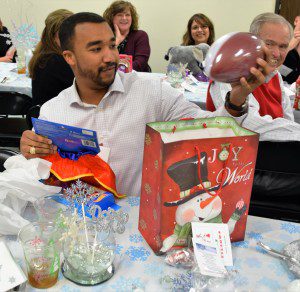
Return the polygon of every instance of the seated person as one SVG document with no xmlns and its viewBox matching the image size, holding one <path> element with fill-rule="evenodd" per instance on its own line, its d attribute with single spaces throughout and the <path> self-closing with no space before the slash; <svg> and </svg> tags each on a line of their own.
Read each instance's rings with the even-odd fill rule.
<svg viewBox="0 0 300 292">
<path fill-rule="evenodd" d="M 0 62 L 13 62 L 15 61 L 14 57 L 15 51 L 16 50 L 12 48 L 12 44 L 8 44 L 7 41 L 10 41 L 9 33 L 8 29 L 4 26 L 3 25 L 1 19 L 0 20 Z"/>
<path fill-rule="evenodd" d="M 189 20 L 187 25 L 187 29 L 184 35 L 183 36 L 182 45 L 184 46 L 193 45 L 197 45 L 201 43 L 205 43 L 209 45 L 211 45 L 214 41 L 215 37 L 214 26 L 210 19 L 202 13 L 197 13 L 199 14 L 194 14 Z"/>
<path fill-rule="evenodd" d="M 290 84 L 294 83 L 296 81 L 300 74 L 300 15 L 296 17 L 294 23 L 295 26 L 294 31 L 294 35 L 289 45 L 289 51 L 287 55 L 283 64 L 283 65 L 287 67 L 280 68 L 280 71 L 283 77 L 283 80 Z M 289 69 L 293 70 L 291 72 L 287 72 L 286 70 L 290 70 Z"/>
<path fill-rule="evenodd" d="M 33 104 L 35 105 L 44 103 L 59 94 L 63 90 L 71 86 L 73 82 L 74 75 L 69 65 L 65 61 L 62 55 L 58 36 L 58 32 L 61 24 L 65 19 L 73 14 L 71 11 L 64 9 L 59 9 L 49 14 L 45 21 L 45 27 L 42 34 L 41 40 L 37 45 L 29 64 L 29 75 L 32 79 L 32 90 Z"/>
<path fill-rule="evenodd" d="M 281 76 L 276 70 L 271 78 L 268 82 L 261 85 L 254 90 L 249 95 L 249 108 L 247 118 L 243 123 L 243 127 L 247 128 L 260 134 L 260 139 L 256 169 L 271 173 L 290 173 L 290 178 L 294 174 L 298 175 L 300 172 L 300 161 L 294 157 L 300 146 L 300 125 L 294 122 L 294 118 L 290 100 L 285 92 Z M 263 13 L 255 18 L 250 27 L 250 32 L 255 34 L 263 40 L 268 50 L 266 59 L 271 66 L 278 68 L 283 62 L 288 51 L 288 47 L 293 33 L 291 25 L 281 16 L 271 13 Z M 231 97 L 235 90 L 233 85 L 213 81 L 209 87 L 207 97 L 207 109 L 213 111 L 218 108 L 227 96 L 230 104 Z M 282 195 L 295 194 L 295 190 L 299 190 L 300 184 L 298 177 L 297 179 L 297 187 L 291 185 L 291 189 L 281 189 L 277 187 L 276 194 L 278 192 Z M 272 189 L 269 185 L 265 191 Z M 264 184 L 268 185 L 267 180 Z M 271 195 L 272 191 L 267 194 Z"/>
<path fill-rule="evenodd" d="M 253 114 L 253 120 L 248 120 L 247 128 L 260 133 L 260 140 L 279 140 L 283 141 L 288 140 L 300 140 L 299 135 L 295 133 L 286 138 L 286 131 L 291 131 L 291 129 L 298 129 L 298 125 L 294 121 L 293 111 L 290 100 L 285 92 L 281 75 L 277 71 L 274 75 L 267 83 L 263 84 L 254 90 L 249 96 L 249 102 L 250 110 Z M 250 32 L 259 36 L 264 42 L 270 53 L 268 54 L 267 59 L 270 65 L 276 68 L 282 65 L 288 51 L 289 42 L 292 36 L 292 29 L 289 23 L 281 16 L 271 13 L 265 13 L 256 17 L 253 21 L 250 27 Z M 210 85 L 208 91 L 206 108 L 211 111 L 216 110 L 225 99 L 226 94 L 231 90 L 232 85 L 213 81 Z M 274 133 L 268 132 L 269 127 L 273 129 L 278 128 L 283 129 L 274 136 Z M 272 124 L 266 124 L 265 121 L 272 121 Z"/>
<path fill-rule="evenodd" d="M 111 28 L 115 34 L 116 38 L 116 44 L 118 48 L 119 53 L 122 54 L 131 55 L 133 59 L 133 70 L 143 72 L 151 72 L 151 67 L 147 64 L 150 56 L 150 47 L 149 40 L 148 36 L 146 32 L 142 30 L 138 30 L 138 15 L 134 6 L 130 2 L 124 1 L 115 1 L 104 12 L 103 16 L 109 24 Z"/>
<path fill-rule="evenodd" d="M 40 118 L 45 120 L 96 130 L 103 147 L 110 147 L 110 156 L 108 162 L 116 176 L 117 189 L 119 193 L 130 195 L 140 194 L 144 143 L 146 123 L 157 121 L 165 121 L 176 120 L 186 117 L 236 116 L 239 123 L 246 117 L 223 106 L 213 113 L 203 111 L 196 105 L 186 100 L 182 93 L 166 84 L 160 82 L 160 78 L 141 78 L 134 72 L 125 74 L 117 71 L 119 56 L 116 44 L 116 38 L 107 22 L 99 15 L 85 12 L 72 15 L 63 22 L 60 28 L 59 37 L 64 58 L 71 67 L 74 73 L 76 82 L 71 87 L 64 90 L 56 97 L 50 100 L 41 107 Z M 42 157 L 51 153 L 56 153 L 57 147 L 48 139 L 28 130 L 23 133 L 20 146 L 21 152 L 26 158 Z M 265 81 L 265 76 L 271 72 L 272 68 L 262 59 L 257 60 L 261 70 L 252 68 L 255 79 L 235 85 L 235 94 L 230 101 L 236 105 L 244 103 L 247 94 Z"/>
</svg>

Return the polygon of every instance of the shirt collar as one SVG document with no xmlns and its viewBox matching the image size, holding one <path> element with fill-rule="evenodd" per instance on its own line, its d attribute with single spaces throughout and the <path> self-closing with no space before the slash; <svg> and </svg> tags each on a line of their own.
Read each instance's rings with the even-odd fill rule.
<svg viewBox="0 0 300 292">
<path fill-rule="evenodd" d="M 108 89 L 107 93 L 104 95 L 103 99 L 108 97 L 111 93 L 115 92 L 119 92 L 124 93 L 125 91 L 123 83 L 119 73 L 118 71 L 115 76 L 114 82 L 112 83 Z M 70 105 L 75 104 L 73 103 L 78 104 L 82 106 L 90 106 L 87 104 L 82 102 L 82 101 L 78 93 L 76 86 L 76 80 L 74 77 L 73 84 L 71 87 L 71 90 Z"/>
</svg>

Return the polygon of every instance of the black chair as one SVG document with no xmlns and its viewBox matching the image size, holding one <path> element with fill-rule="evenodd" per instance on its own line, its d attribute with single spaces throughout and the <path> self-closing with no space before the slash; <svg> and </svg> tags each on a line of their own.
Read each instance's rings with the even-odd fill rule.
<svg viewBox="0 0 300 292">
<path fill-rule="evenodd" d="M 33 127 L 31 118 L 34 117 L 34 118 L 38 118 L 39 116 L 41 106 L 39 105 L 35 105 L 31 107 L 28 111 L 26 115 L 26 122 L 29 129 L 33 129 L 31 128 Z"/>
<path fill-rule="evenodd" d="M 4 166 L 4 162 L 10 157 L 14 155 L 20 154 L 18 152 L 8 149 L 2 148 L 4 149 L 0 149 L 0 172 L 4 171 L 5 170 Z"/>
<path fill-rule="evenodd" d="M 253 186 L 249 210 L 250 215 L 288 221 L 300 222 L 300 192 L 299 187 L 300 175 L 294 174 L 273 172 L 261 170 L 256 170 L 255 173 Z M 281 194 L 279 194 L 279 190 L 281 189 Z M 286 190 L 286 192 L 282 191 L 282 190 Z"/>
<path fill-rule="evenodd" d="M 29 129 L 27 125 L 25 116 L 32 105 L 32 98 L 26 95 L 20 93 L 14 92 L 0 92 L 0 146 L 5 147 L 18 147 L 21 135 L 25 130 Z"/>
<path fill-rule="evenodd" d="M 265 141 L 259 143 L 256 167 L 249 210 L 249 214 L 257 216 L 289 221 L 300 222 L 300 160 L 296 154 L 300 146 L 300 142 L 288 142 L 278 143 Z"/>
<path fill-rule="evenodd" d="M 26 115 L 29 109 L 32 105 L 32 98 L 24 94 L 19 93 L 15 92 L 6 92 L 0 91 L 0 116 L 3 116 L 8 117 L 8 115 Z"/>
</svg>

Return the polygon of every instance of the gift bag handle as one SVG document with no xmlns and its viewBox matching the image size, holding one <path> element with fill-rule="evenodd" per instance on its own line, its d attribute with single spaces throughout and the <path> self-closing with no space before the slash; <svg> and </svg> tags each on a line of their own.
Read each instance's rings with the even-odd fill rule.
<svg viewBox="0 0 300 292">
<path fill-rule="evenodd" d="M 216 192 L 215 194 L 211 193 L 204 185 L 201 178 L 201 172 L 200 167 L 201 163 L 200 159 L 201 159 L 200 151 L 198 146 L 195 146 L 195 149 L 197 153 L 198 161 L 198 167 L 197 172 L 201 187 L 203 188 L 205 192 L 214 197 L 219 195 L 224 185 L 224 182 L 226 177 L 224 174 L 224 173 L 227 169 L 227 165 L 229 160 L 230 155 L 232 146 L 233 145 L 229 144 L 229 154 L 227 158 L 223 163 L 223 169 L 226 170 L 222 172 L 221 183 L 220 187 Z"/>
</svg>

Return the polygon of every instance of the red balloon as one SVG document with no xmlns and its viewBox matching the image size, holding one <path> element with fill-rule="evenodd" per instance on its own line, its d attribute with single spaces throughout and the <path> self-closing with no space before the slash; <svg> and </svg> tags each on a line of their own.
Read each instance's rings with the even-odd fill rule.
<svg viewBox="0 0 300 292">
<path fill-rule="evenodd" d="M 262 47 L 262 42 L 258 37 L 253 34 L 245 32 L 235 32 L 224 35 L 213 44 L 209 50 L 205 60 L 205 72 L 208 77 L 213 80 L 220 81 L 218 82 L 233 83 L 239 81 L 241 77 L 249 78 L 251 74 L 249 68 L 258 66 L 256 62 L 257 58 L 264 58 L 264 53 Z"/>
</svg>

